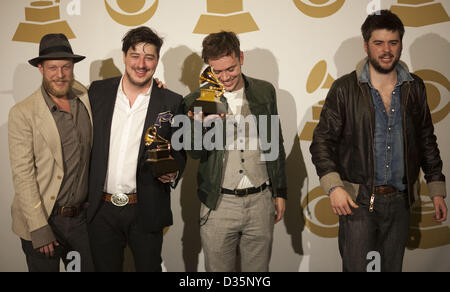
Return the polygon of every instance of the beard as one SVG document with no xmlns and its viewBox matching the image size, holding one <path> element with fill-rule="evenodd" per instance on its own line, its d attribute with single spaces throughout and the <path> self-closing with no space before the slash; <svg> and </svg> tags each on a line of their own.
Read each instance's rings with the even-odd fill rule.
<svg viewBox="0 0 450 292">
<path fill-rule="evenodd" d="M 62 98 L 66 96 L 71 90 L 73 86 L 75 79 L 73 75 L 72 77 L 64 79 L 56 79 L 52 80 L 46 79 L 44 76 L 43 80 L 42 85 L 48 94 L 57 98 Z M 62 88 L 57 87 L 52 84 L 55 82 L 66 82 L 66 86 Z"/>
<path fill-rule="evenodd" d="M 133 79 L 131 75 L 127 72 L 125 72 L 128 78 L 129 82 L 133 85 L 137 87 L 146 87 L 151 81 L 153 77 L 153 76 L 150 77 L 142 82 L 139 82 Z"/>
<path fill-rule="evenodd" d="M 368 52 L 368 56 L 369 62 L 376 71 L 382 74 L 388 74 L 392 72 L 396 67 L 398 64 L 400 60 L 401 52 L 397 58 L 395 58 L 393 64 L 388 68 L 383 68 L 376 57 L 375 59 L 371 54 L 369 50 Z M 393 58 L 395 57 L 391 54 L 389 53 L 381 56 L 379 57 L 382 58 L 383 58 L 387 56 Z"/>
</svg>

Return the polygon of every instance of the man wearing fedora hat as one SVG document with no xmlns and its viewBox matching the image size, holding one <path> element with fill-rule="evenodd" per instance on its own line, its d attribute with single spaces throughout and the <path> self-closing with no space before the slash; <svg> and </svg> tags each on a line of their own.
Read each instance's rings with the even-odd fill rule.
<svg viewBox="0 0 450 292">
<path fill-rule="evenodd" d="M 43 77 L 42 86 L 28 98 L 14 106 L 9 112 L 8 138 L 11 166 L 15 192 L 12 208 L 12 231 L 21 238 L 22 247 L 25 254 L 29 271 L 59 271 L 60 259 L 74 271 L 94 271 L 89 244 L 86 223 L 86 202 L 88 190 L 88 173 L 90 154 L 92 143 L 92 125 L 91 110 L 86 88 L 74 80 L 74 64 L 83 60 L 84 56 L 75 55 L 66 36 L 62 34 L 47 34 L 40 41 L 39 56 L 29 61 L 31 65 L 38 68 Z"/>
</svg>

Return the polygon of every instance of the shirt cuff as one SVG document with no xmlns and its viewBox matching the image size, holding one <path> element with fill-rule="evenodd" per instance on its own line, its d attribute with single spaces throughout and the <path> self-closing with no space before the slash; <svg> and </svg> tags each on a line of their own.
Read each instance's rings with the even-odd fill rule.
<svg viewBox="0 0 450 292">
<path fill-rule="evenodd" d="M 50 226 L 46 225 L 41 228 L 31 232 L 31 238 L 32 244 L 34 249 L 40 248 L 51 243 L 55 241 L 56 239 Z"/>
<path fill-rule="evenodd" d="M 427 187 L 429 194 L 430 197 L 432 198 L 438 196 L 445 198 L 447 197 L 446 190 L 445 182 L 443 181 L 436 181 L 428 183 L 427 182 Z"/>
<path fill-rule="evenodd" d="M 340 177 L 339 173 L 335 172 L 331 172 L 323 176 L 320 180 L 320 182 L 321 186 L 326 194 L 328 194 L 330 193 L 332 188 L 337 187 L 342 187 L 345 185 L 344 184 Z"/>
</svg>

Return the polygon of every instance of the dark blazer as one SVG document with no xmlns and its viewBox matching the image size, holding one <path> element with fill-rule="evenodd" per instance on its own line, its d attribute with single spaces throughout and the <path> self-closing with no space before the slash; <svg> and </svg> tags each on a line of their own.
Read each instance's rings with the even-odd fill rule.
<svg viewBox="0 0 450 292">
<path fill-rule="evenodd" d="M 136 170 L 123 170 L 127 171 L 136 171 L 138 206 L 138 215 L 137 222 L 140 229 L 146 232 L 153 232 L 160 231 L 165 227 L 173 224 L 170 199 L 170 184 L 164 184 L 155 178 L 147 171 L 142 171 L 144 159 L 144 138 L 145 132 L 151 125 L 155 124 L 158 114 L 170 110 L 174 116 L 182 113 L 181 105 L 182 96 L 166 89 L 160 89 L 154 81 L 142 136 L 138 159 L 138 166 Z M 110 144 L 110 139 L 112 120 L 117 93 L 121 77 L 98 81 L 92 83 L 88 92 L 93 114 L 93 129 L 94 133 L 89 180 L 89 191 L 88 224 L 94 219 L 102 199 L 107 172 Z M 176 160 L 181 169 L 177 178 L 176 185 L 181 177 L 186 161 L 186 155 L 184 151 L 172 151 L 172 155 Z M 170 141 L 172 135 L 177 129 L 171 127 L 170 123 L 163 123 L 163 127 L 157 130 L 159 135 Z"/>
</svg>

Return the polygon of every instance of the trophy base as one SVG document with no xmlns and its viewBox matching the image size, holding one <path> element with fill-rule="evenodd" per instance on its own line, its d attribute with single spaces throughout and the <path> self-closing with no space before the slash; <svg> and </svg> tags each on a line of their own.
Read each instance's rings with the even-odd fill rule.
<svg viewBox="0 0 450 292">
<path fill-rule="evenodd" d="M 176 172 L 180 170 L 177 163 L 173 158 L 169 158 L 171 159 L 156 161 L 158 162 L 152 162 L 146 161 L 144 165 L 144 170 L 149 171 L 150 171 L 153 177 L 157 178 L 163 175 Z"/>
<path fill-rule="evenodd" d="M 148 150 L 146 153 L 144 167 L 144 171 L 151 173 L 154 178 L 156 178 L 166 174 L 173 173 L 179 170 L 178 164 L 175 160 L 170 154 L 169 150 L 156 151 Z"/>
<path fill-rule="evenodd" d="M 199 107 L 201 107 L 204 114 L 204 115 L 217 114 L 227 114 L 227 111 L 225 106 L 223 103 L 207 101 L 197 100 L 191 105 L 191 109 L 194 113 L 194 108 Z"/>
</svg>

